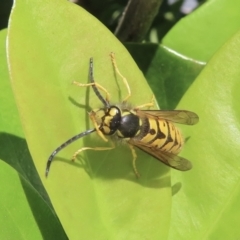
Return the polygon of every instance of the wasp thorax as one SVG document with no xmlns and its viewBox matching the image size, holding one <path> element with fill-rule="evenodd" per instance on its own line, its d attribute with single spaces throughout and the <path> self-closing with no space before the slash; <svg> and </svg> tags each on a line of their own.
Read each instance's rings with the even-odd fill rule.
<svg viewBox="0 0 240 240">
<path fill-rule="evenodd" d="M 119 108 L 115 106 L 111 106 L 110 108 L 106 108 L 105 113 L 105 114 L 102 118 L 102 125 L 100 128 L 101 131 L 106 135 L 111 135 L 115 133 L 119 126 L 121 121 L 121 112 Z"/>
<path fill-rule="evenodd" d="M 121 122 L 117 133 L 120 138 L 131 138 L 135 136 L 139 133 L 140 127 L 142 123 L 141 120 L 135 113 L 128 110 L 122 111 Z"/>
</svg>

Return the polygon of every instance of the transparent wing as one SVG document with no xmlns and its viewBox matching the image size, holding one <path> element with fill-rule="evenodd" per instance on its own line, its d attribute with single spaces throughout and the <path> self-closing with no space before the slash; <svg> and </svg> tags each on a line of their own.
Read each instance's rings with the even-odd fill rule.
<svg viewBox="0 0 240 240">
<path fill-rule="evenodd" d="M 154 148 L 153 148 L 139 144 L 137 143 L 139 142 L 130 140 L 129 143 L 133 145 L 146 152 L 154 157 L 158 160 L 172 168 L 182 171 L 186 171 L 191 169 L 192 167 L 192 166 L 191 162 L 184 158 L 174 154 L 168 152 L 164 152 L 158 149 Z"/>
<path fill-rule="evenodd" d="M 184 110 L 172 110 L 168 111 L 162 110 L 136 110 L 137 115 L 142 116 L 144 116 L 152 118 L 159 118 L 171 121 L 177 123 L 189 125 L 193 125 L 197 123 L 199 120 L 199 118 L 197 114 L 196 113 Z"/>
</svg>

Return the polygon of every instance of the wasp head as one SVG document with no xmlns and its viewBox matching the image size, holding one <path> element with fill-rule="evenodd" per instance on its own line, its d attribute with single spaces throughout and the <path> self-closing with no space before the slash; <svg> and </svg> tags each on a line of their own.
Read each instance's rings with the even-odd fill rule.
<svg viewBox="0 0 240 240">
<path fill-rule="evenodd" d="M 95 111 L 95 116 L 96 122 L 100 125 L 99 129 L 103 132 L 104 135 L 111 135 L 115 133 L 120 125 L 121 119 L 121 110 L 116 106 L 111 106 L 109 107 L 108 107 Z"/>
</svg>

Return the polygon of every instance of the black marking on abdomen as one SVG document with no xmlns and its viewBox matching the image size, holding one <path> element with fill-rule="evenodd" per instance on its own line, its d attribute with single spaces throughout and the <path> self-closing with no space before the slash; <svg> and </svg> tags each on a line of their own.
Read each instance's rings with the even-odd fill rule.
<svg viewBox="0 0 240 240">
<path fill-rule="evenodd" d="M 179 139 L 180 137 L 180 142 L 177 142 L 177 138 L 176 137 L 176 141 L 178 145 L 178 148 L 176 150 L 182 149 L 181 148 L 183 144 L 182 143 L 182 137 L 179 131 L 177 129 L 176 131 L 176 136 L 178 133 Z"/>
<path fill-rule="evenodd" d="M 159 148 L 161 149 L 169 143 L 174 141 L 173 140 L 173 139 L 170 132 L 169 122 L 167 120 L 166 122 L 168 130 L 168 132 L 166 142 Z"/>
<path fill-rule="evenodd" d="M 158 139 L 165 139 L 166 137 L 166 136 L 161 130 L 159 125 L 159 121 L 158 120 L 154 120 L 156 121 L 157 129 L 157 133 L 155 137 L 155 138 L 148 142 L 148 144 L 151 144 Z"/>
<path fill-rule="evenodd" d="M 170 125 L 172 125 L 172 129 L 175 133 L 175 138 L 174 142 L 172 146 L 169 150 L 169 151 L 173 149 L 171 148 L 173 148 L 178 145 L 179 145 L 178 150 L 181 146 L 178 142 L 177 137 L 178 133 L 177 130 L 173 124 Z"/>
<path fill-rule="evenodd" d="M 156 130 L 154 129 L 150 129 L 149 134 L 154 135 L 156 134 Z"/>
</svg>

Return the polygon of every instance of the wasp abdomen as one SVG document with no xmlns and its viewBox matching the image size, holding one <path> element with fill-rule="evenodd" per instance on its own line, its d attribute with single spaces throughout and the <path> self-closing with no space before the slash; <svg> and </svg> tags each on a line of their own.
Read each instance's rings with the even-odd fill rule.
<svg viewBox="0 0 240 240">
<path fill-rule="evenodd" d="M 146 146 L 153 147 L 165 152 L 170 152 L 174 154 L 178 154 L 180 151 L 183 144 L 183 139 L 179 131 L 174 125 L 172 122 L 166 120 L 160 119 L 149 118 L 146 118 L 142 119 L 142 124 L 140 128 L 140 131 L 138 135 L 136 135 L 134 139 L 140 142 Z"/>
</svg>

